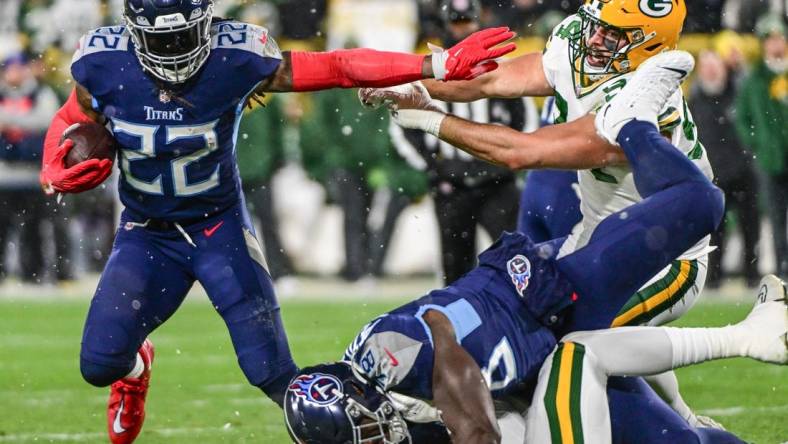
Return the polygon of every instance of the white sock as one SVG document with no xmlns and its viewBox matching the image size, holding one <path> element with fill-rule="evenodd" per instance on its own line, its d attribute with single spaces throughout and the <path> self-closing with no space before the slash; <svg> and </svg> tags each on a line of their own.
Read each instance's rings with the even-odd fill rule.
<svg viewBox="0 0 788 444">
<path fill-rule="evenodd" d="M 592 349 L 597 357 L 598 363 L 608 376 L 642 376 L 659 374 L 680 367 L 715 359 L 743 356 L 741 350 L 736 349 L 742 344 L 741 335 L 745 332 L 737 325 L 718 328 L 634 327 L 622 327 L 604 330 L 571 333 L 561 340 L 581 343 Z"/>
<path fill-rule="evenodd" d="M 672 345 L 672 367 L 676 368 L 716 359 L 742 356 L 741 351 L 736 348 L 741 342 L 737 340 L 741 333 L 741 329 L 735 325 L 730 325 L 725 327 L 715 328 L 685 328 L 663 327 Z"/>
<path fill-rule="evenodd" d="M 139 378 L 142 374 L 145 368 L 144 362 L 140 354 L 138 352 L 136 356 L 136 361 L 134 366 L 132 370 L 123 379 L 132 379 Z"/>
</svg>

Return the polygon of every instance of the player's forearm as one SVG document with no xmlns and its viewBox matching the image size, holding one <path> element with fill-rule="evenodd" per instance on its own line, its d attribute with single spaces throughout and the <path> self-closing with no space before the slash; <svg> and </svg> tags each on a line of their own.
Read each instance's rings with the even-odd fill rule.
<svg viewBox="0 0 788 444">
<path fill-rule="evenodd" d="M 468 102 L 478 100 L 482 98 L 519 98 L 529 96 L 544 96 L 553 95 L 554 91 L 547 81 L 542 65 L 542 53 L 530 53 L 512 59 L 500 61 L 497 69 L 468 81 L 443 82 L 429 81 L 422 82 L 433 98 L 450 102 Z"/>
<path fill-rule="evenodd" d="M 427 89 L 432 98 L 448 102 L 472 102 L 486 97 L 484 94 L 484 76 L 480 76 L 479 78 L 467 81 L 443 82 L 429 79 L 421 82 Z"/>
<path fill-rule="evenodd" d="M 532 133 L 521 133 L 510 128 L 497 125 L 475 123 L 453 116 L 446 116 L 440 127 L 440 138 L 445 141 L 483 160 L 515 170 L 526 169 L 586 169 L 625 164 L 627 159 L 619 148 L 608 144 L 596 135 L 593 125 L 593 115 L 569 123 L 544 127 Z"/>
<path fill-rule="evenodd" d="M 44 149 L 42 161 L 44 165 L 50 162 L 54 152 L 60 144 L 63 133 L 70 126 L 77 123 L 87 123 L 95 120 L 95 118 L 84 110 L 80 96 L 79 89 L 74 89 L 64 104 L 55 114 L 52 118 L 46 133 L 44 145 Z"/>
<path fill-rule="evenodd" d="M 473 444 L 482 443 L 499 443 L 501 438 L 496 419 L 492 398 L 488 387 L 478 365 L 465 349 L 458 344 L 451 322 L 441 313 L 431 309 L 423 317 L 428 326 L 432 335 L 434 350 L 433 383 L 434 404 L 441 413 L 441 417 L 445 425 L 450 432 L 453 443 Z"/>
<path fill-rule="evenodd" d="M 361 87 L 386 87 L 416 81 L 433 76 L 431 56 L 379 51 L 363 48 L 340 50 L 328 52 L 306 52 L 294 51 L 289 54 L 292 73 L 292 91 L 312 91 L 338 87 L 344 88 Z"/>
</svg>

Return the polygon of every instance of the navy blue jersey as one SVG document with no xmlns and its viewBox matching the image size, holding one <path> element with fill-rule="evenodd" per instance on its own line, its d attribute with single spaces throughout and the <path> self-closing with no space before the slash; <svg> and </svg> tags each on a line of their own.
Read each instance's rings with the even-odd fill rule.
<svg viewBox="0 0 788 444">
<path fill-rule="evenodd" d="M 556 270 L 552 245 L 535 245 L 524 235 L 507 233 L 479 257 L 480 265 L 448 287 L 438 290 L 375 319 L 364 327 L 346 351 L 344 359 L 351 362 L 356 372 L 385 389 L 424 399 L 432 399 L 433 346 L 428 327 L 422 316 L 427 310 L 439 310 L 451 321 L 458 341 L 479 365 L 494 398 L 532 388 L 543 361 L 556 345 L 555 337 L 544 321 L 571 302 L 571 288 Z"/>
<path fill-rule="evenodd" d="M 249 95 L 259 83 L 274 73 L 281 62 L 281 54 L 275 42 L 264 28 L 234 21 L 223 21 L 212 24 L 212 50 L 201 71 L 176 90 L 146 74 L 138 61 L 127 29 L 123 26 L 98 28 L 82 37 L 71 67 L 73 78 L 92 95 L 95 110 L 105 115 L 120 146 L 119 157 L 121 172 L 119 188 L 121 200 L 133 217 L 140 219 L 156 218 L 176 221 L 203 218 L 221 211 L 239 202 L 241 191 L 234 150 L 242 109 Z"/>
</svg>

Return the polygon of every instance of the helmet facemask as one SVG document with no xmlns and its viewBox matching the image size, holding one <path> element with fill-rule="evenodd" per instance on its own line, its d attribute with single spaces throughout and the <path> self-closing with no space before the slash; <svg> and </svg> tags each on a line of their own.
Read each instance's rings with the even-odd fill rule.
<svg viewBox="0 0 788 444">
<path fill-rule="evenodd" d="M 385 394 L 381 393 L 381 401 L 374 410 L 365 407 L 363 402 L 356 400 L 354 394 L 347 394 L 345 411 L 352 425 L 354 444 L 376 443 L 387 444 L 410 443 L 411 440 L 407 425 L 400 414 Z"/>
<path fill-rule="evenodd" d="M 123 15 L 135 47 L 136 54 L 142 66 L 151 74 L 161 80 L 172 83 L 183 83 L 196 74 L 208 58 L 211 47 L 211 38 L 210 31 L 214 5 L 209 4 L 205 11 L 199 8 L 192 11 L 192 17 L 186 18 L 180 13 L 158 16 L 155 23 L 151 24 L 143 16 L 138 16 L 136 21 L 127 15 Z"/>
<path fill-rule="evenodd" d="M 584 78 L 588 77 L 592 79 L 599 76 L 620 74 L 625 73 L 633 69 L 632 64 L 627 55 L 634 49 L 641 46 L 654 37 L 653 33 L 646 36 L 641 28 L 622 28 L 603 22 L 590 11 L 585 5 L 579 12 L 581 23 L 579 34 L 570 39 L 570 53 L 573 69 Z M 603 40 L 603 48 L 592 47 L 589 42 L 601 28 L 606 31 Z M 596 59 L 605 65 L 595 66 L 588 60 L 592 58 Z M 608 37 L 611 33 L 614 37 Z"/>
</svg>

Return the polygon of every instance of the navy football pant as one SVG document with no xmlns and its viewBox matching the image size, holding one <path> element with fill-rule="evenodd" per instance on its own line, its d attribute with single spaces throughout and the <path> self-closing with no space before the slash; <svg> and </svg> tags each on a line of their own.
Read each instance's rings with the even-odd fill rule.
<svg viewBox="0 0 788 444">
<path fill-rule="evenodd" d="M 707 428 L 693 428 L 665 403 L 642 378 L 612 377 L 608 379 L 607 392 L 610 415 L 613 444 L 659 444 L 663 443 L 684 444 L 742 444 L 745 443 L 730 432 Z"/>
<path fill-rule="evenodd" d="M 178 230 L 159 231 L 131 225 L 123 218 L 111 254 L 91 303 L 84 328 L 81 353 L 81 370 L 86 381 L 96 386 L 105 386 L 125 376 L 133 367 L 138 349 L 146 337 L 177 310 L 195 280 L 201 283 L 215 308 L 227 325 L 240 366 L 250 383 L 259 387 L 279 404 L 287 384 L 297 370 L 291 356 L 270 277 L 264 266 L 265 261 L 242 203 L 205 221 L 185 228 L 196 246 L 192 246 Z"/>
<path fill-rule="evenodd" d="M 558 268 L 573 285 L 578 298 L 570 309 L 559 331 L 559 336 L 572 331 L 608 328 L 621 308 L 647 281 L 681 254 L 716 229 L 722 217 L 724 206 L 722 192 L 708 180 L 695 164 L 663 137 L 653 125 L 634 120 L 623 127 L 618 138 L 633 171 L 635 184 L 643 200 L 607 217 L 597 226 L 587 245 L 557 260 Z"/>
<path fill-rule="evenodd" d="M 525 186 L 521 193 L 517 227 L 517 231 L 529 236 L 534 243 L 541 243 L 550 240 L 568 236 L 573 228 L 583 218 L 580 209 L 580 200 L 574 188 L 578 182 L 577 171 L 543 170 L 538 170 L 527 173 Z"/>
</svg>

